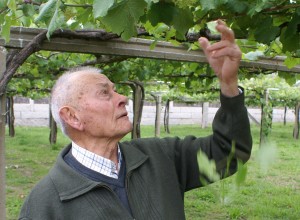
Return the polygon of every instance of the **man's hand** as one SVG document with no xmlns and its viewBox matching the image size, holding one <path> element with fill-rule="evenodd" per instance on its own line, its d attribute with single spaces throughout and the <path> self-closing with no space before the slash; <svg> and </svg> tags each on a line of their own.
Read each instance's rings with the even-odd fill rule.
<svg viewBox="0 0 300 220">
<path fill-rule="evenodd" d="M 218 42 L 211 45 L 207 39 L 202 37 L 198 40 L 207 58 L 210 65 L 218 77 L 220 82 L 221 92 L 226 96 L 231 96 L 229 97 L 235 96 L 239 94 L 237 81 L 239 80 L 237 75 L 239 67 L 240 60 L 242 54 L 239 48 L 235 43 L 235 39 L 233 31 L 229 28 L 227 26 L 223 21 L 219 20 L 217 21 L 216 30 L 221 33 L 221 41 Z"/>
</svg>

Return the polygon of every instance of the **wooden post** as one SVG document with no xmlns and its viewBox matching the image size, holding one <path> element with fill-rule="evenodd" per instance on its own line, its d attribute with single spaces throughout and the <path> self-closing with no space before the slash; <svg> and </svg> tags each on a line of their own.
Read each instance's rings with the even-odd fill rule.
<svg viewBox="0 0 300 220">
<path fill-rule="evenodd" d="M 282 124 L 286 125 L 286 118 L 287 110 L 287 106 L 285 106 L 284 109 L 284 123 Z"/>
<path fill-rule="evenodd" d="M 133 126 L 132 139 L 140 138 L 141 136 L 140 124 L 142 115 L 142 111 L 144 103 L 144 89 L 142 84 L 137 82 L 134 82 L 135 86 L 134 94 L 133 107 L 134 116 L 133 117 Z"/>
<path fill-rule="evenodd" d="M 262 146 L 262 144 L 266 142 L 267 136 L 266 138 L 265 130 L 268 129 L 267 126 L 266 121 L 268 116 L 266 115 L 269 113 L 264 111 L 268 105 L 269 94 L 269 90 L 267 88 L 264 92 L 264 98 L 265 102 L 266 103 L 262 104 L 261 109 L 261 120 L 260 137 L 260 146 Z"/>
<path fill-rule="evenodd" d="M 131 133 L 131 138 L 133 139 L 140 138 L 141 136 L 140 126 L 142 115 L 143 108 L 145 96 L 145 93 L 144 88 L 142 83 L 135 81 L 128 81 L 123 83 L 123 84 L 127 84 L 132 88 L 133 92 L 133 129 Z"/>
<path fill-rule="evenodd" d="M 268 136 L 271 131 L 272 125 L 273 111 L 272 104 L 273 103 L 269 104 L 269 92 L 272 91 L 277 91 L 280 89 L 276 88 L 267 88 L 264 92 L 264 96 L 265 102 L 262 106 L 261 124 L 260 135 L 260 146 L 267 141 Z"/>
<path fill-rule="evenodd" d="M 164 116 L 164 125 L 165 131 L 169 134 L 170 134 L 169 125 L 169 120 L 170 104 L 170 100 L 169 98 L 166 102 Z"/>
<path fill-rule="evenodd" d="M 295 119 L 294 123 L 293 136 L 294 139 L 299 139 L 299 125 L 300 111 L 299 113 L 300 109 L 300 103 L 298 103 L 295 108 Z"/>
<path fill-rule="evenodd" d="M 209 102 L 203 102 L 202 105 L 202 119 L 201 128 L 206 128 L 208 123 L 208 118 L 209 106 Z"/>
<path fill-rule="evenodd" d="M 8 101 L 7 110 L 8 111 L 7 118 L 7 122 L 9 129 L 9 135 L 10 137 L 14 137 L 15 135 L 15 130 L 14 123 L 15 119 L 14 112 L 14 100 L 12 96 L 11 97 L 7 97 L 7 103 Z"/>
<path fill-rule="evenodd" d="M 155 137 L 160 137 L 160 124 L 161 112 L 162 96 L 161 94 L 151 94 L 155 100 L 156 104 L 156 109 L 155 126 Z"/>
<path fill-rule="evenodd" d="M 6 184 L 5 177 L 6 179 L 5 170 L 5 131 L 6 111 L 6 101 L 5 92 L 4 94 L 0 94 L 0 218 L 1 220 L 5 220 L 6 218 L 6 211 L 5 206 L 6 198 L 5 200 L 6 195 L 5 184 Z M 5 48 L 1 47 L 0 48 L 0 79 L 1 79 L 6 69 L 6 57 L 7 53 Z"/>
<path fill-rule="evenodd" d="M 57 140 L 57 124 L 54 119 L 51 112 L 51 106 L 49 103 L 49 125 L 50 129 L 49 140 L 50 144 L 55 144 Z"/>
</svg>

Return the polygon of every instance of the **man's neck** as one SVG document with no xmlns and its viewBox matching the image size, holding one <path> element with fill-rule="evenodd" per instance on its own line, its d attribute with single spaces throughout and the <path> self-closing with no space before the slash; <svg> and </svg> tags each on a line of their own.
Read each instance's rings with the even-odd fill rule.
<svg viewBox="0 0 300 220">
<path fill-rule="evenodd" d="M 87 141 L 77 140 L 72 141 L 74 142 L 81 147 L 95 154 L 110 160 L 114 162 L 116 165 L 118 162 L 117 154 L 118 152 L 118 141 L 113 141 L 109 140 L 105 141 L 104 140 L 98 141 L 100 140 L 94 141 L 90 141 L 92 140 Z"/>
</svg>

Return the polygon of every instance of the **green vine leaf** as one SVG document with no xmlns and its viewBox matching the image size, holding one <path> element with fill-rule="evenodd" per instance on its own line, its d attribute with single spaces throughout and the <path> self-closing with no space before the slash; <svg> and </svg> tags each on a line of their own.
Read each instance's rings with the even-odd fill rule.
<svg viewBox="0 0 300 220">
<path fill-rule="evenodd" d="M 107 14 L 101 21 L 115 33 L 121 35 L 122 39 L 127 40 L 131 37 L 136 35 L 137 32 L 135 24 L 136 24 L 140 17 L 144 14 L 144 10 L 147 5 L 148 4 L 144 1 L 138 0 L 126 0 L 128 1 L 123 1 L 110 10 L 109 10 Z"/>
<path fill-rule="evenodd" d="M 300 64 L 300 58 L 296 58 L 291 56 L 289 56 L 285 59 L 284 63 L 288 68 L 292 68 L 299 64 Z"/>
<path fill-rule="evenodd" d="M 46 3 L 41 5 L 40 8 L 39 14 L 38 15 L 35 19 L 35 22 L 43 22 L 48 23 L 49 21 L 52 17 L 56 9 L 56 0 L 51 0 Z"/>
<path fill-rule="evenodd" d="M 275 164 L 278 157 L 278 152 L 276 144 L 271 142 L 264 142 L 257 153 L 256 158 L 260 166 L 261 171 L 265 174 L 273 164 Z"/>
<path fill-rule="evenodd" d="M 268 44 L 278 36 L 280 30 L 279 27 L 274 27 L 273 25 L 272 18 L 268 17 L 261 21 L 259 27 L 258 25 L 254 34 L 256 40 L 262 43 Z"/>
<path fill-rule="evenodd" d="M 166 24 L 167 25 L 172 25 L 173 23 L 173 17 L 175 14 L 175 8 L 176 8 L 174 4 L 170 3 L 162 2 L 158 2 L 160 3 L 154 4 L 152 5 L 148 12 L 147 17 L 149 21 L 150 21 L 152 26 L 156 26 L 157 24 L 161 22 Z"/>
<path fill-rule="evenodd" d="M 193 16 L 190 10 L 176 7 L 175 5 L 171 3 L 160 2 L 157 4 L 153 4 L 148 13 L 148 18 L 152 25 L 153 26 L 155 26 L 161 22 L 165 23 L 166 25 L 173 26 L 176 30 L 176 37 L 179 39 L 184 39 L 186 34 L 190 27 L 192 27 L 193 23 Z"/>
<path fill-rule="evenodd" d="M 228 1 L 228 3 L 229 7 L 233 9 L 234 11 L 238 13 L 242 13 L 246 12 L 249 7 L 249 3 L 248 2 L 244 2 L 239 0 L 230 0 L 232 1 Z"/>
<path fill-rule="evenodd" d="M 193 17 L 192 13 L 188 10 L 184 9 L 178 9 L 178 8 L 175 10 L 175 14 L 173 22 L 174 22 L 174 26 L 176 30 L 178 39 L 185 39 L 185 35 L 189 29 L 193 24 Z M 184 17 L 186 19 L 181 19 Z"/>
<path fill-rule="evenodd" d="M 1 34 L 5 41 L 5 42 L 9 42 L 10 36 L 10 31 L 11 21 L 12 23 L 11 18 L 11 16 L 6 15 L 4 19 L 4 23 L 1 29 Z"/>
<path fill-rule="evenodd" d="M 31 17 L 35 15 L 35 10 L 34 5 L 30 4 L 26 4 L 22 6 L 22 8 L 23 14 L 27 17 Z"/>
<path fill-rule="evenodd" d="M 247 174 L 247 164 L 244 164 L 240 161 L 238 161 L 238 167 L 236 177 L 236 181 L 235 181 L 237 186 L 239 186 L 245 182 Z"/>
<path fill-rule="evenodd" d="M 16 4 L 15 0 L 9 0 L 7 4 L 8 8 L 10 9 L 14 12 L 15 12 L 17 7 Z"/>
<path fill-rule="evenodd" d="M 200 4 L 201 4 L 203 10 L 211 10 L 216 8 L 216 1 L 212 0 L 214 1 L 200 0 Z"/>
<path fill-rule="evenodd" d="M 299 9 L 294 13 L 293 17 L 289 23 L 287 27 L 282 30 L 282 33 L 280 37 L 280 41 L 282 42 L 283 46 L 283 51 L 295 51 L 299 49 L 300 49 L 300 35 L 299 28 L 298 28 L 300 25 L 300 9 Z"/>
<path fill-rule="evenodd" d="M 55 10 L 53 15 L 48 26 L 47 38 L 50 39 L 51 34 L 57 29 L 62 26 L 63 23 L 65 23 L 64 20 L 64 15 L 58 12 L 60 12 L 61 1 L 57 1 L 56 4 Z"/>
<path fill-rule="evenodd" d="M 209 160 L 206 154 L 204 153 L 200 150 L 197 155 L 197 159 L 198 163 L 199 171 L 205 175 L 209 180 L 214 182 L 220 180 L 220 176 L 217 172 L 216 169 L 215 161 L 213 160 Z"/>
<path fill-rule="evenodd" d="M 104 0 L 106 1 L 100 0 L 94 0 L 93 5 L 93 12 L 94 18 L 103 17 L 107 15 L 109 9 L 113 6 L 114 2 L 114 0 Z"/>
</svg>

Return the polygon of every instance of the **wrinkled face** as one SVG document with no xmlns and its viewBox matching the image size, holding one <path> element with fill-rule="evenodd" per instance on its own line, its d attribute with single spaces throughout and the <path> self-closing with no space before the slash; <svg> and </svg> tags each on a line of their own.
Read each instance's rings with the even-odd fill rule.
<svg viewBox="0 0 300 220">
<path fill-rule="evenodd" d="M 94 73 L 96 74 L 91 73 L 83 76 L 78 80 L 80 80 L 81 88 L 79 88 L 77 96 L 78 104 L 78 111 L 80 119 L 83 124 L 84 132 L 88 135 L 98 138 L 120 138 L 120 139 L 132 130 L 132 125 L 127 115 L 127 111 L 125 107 L 127 101 L 126 97 L 117 93 L 115 89 L 114 85 L 105 75 Z"/>
</svg>

